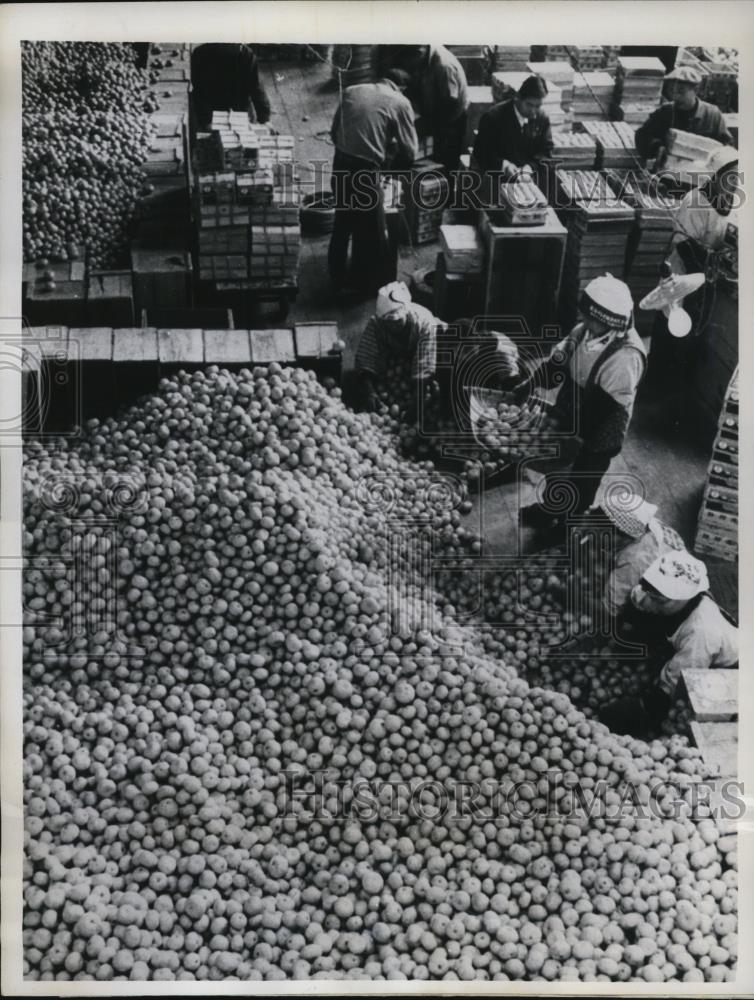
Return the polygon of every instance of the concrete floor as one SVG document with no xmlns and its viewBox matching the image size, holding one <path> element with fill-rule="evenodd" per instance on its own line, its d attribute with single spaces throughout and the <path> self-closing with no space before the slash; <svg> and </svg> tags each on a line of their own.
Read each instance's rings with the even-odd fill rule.
<svg viewBox="0 0 754 1000">
<path fill-rule="evenodd" d="M 661 399 L 639 398 L 623 452 L 613 461 L 609 474 L 643 487 L 646 497 L 658 505 L 660 517 L 677 529 L 689 546 L 693 544 L 710 451 L 688 427 L 672 427 L 665 416 Z M 302 180 L 307 191 L 329 189 L 329 171 L 334 149 L 328 134 L 340 94 L 328 64 L 316 63 L 265 63 L 261 68 L 273 110 L 271 124 L 280 131 L 294 135 Z M 345 341 L 344 370 L 352 367 L 355 346 L 375 303 L 334 294 L 326 270 L 327 236 L 304 237 L 301 260 L 299 294 L 290 312 L 290 321 L 330 320 L 338 323 L 340 336 Z M 473 509 L 466 520 L 469 530 L 478 529 L 484 540 L 484 551 L 490 555 L 518 550 L 517 508 L 533 499 L 533 479 L 496 487 L 475 498 Z M 736 614 L 738 600 L 737 566 L 707 557 L 713 591 L 722 604 Z M 407 282 L 416 268 L 433 266 L 438 247 L 436 242 L 419 248 L 401 247 L 398 276 Z"/>
</svg>

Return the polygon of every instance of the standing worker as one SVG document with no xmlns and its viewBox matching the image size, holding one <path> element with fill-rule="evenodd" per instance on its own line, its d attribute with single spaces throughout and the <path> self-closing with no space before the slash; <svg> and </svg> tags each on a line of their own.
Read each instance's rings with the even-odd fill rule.
<svg viewBox="0 0 754 1000">
<path fill-rule="evenodd" d="M 540 76 L 532 75 L 523 82 L 515 97 L 494 106 L 481 117 L 472 155 L 472 165 L 482 172 L 502 172 L 505 180 L 512 180 L 518 175 L 533 177 L 541 161 L 552 156 L 553 143 L 549 119 L 541 110 L 543 100 L 547 93 L 546 83 Z"/>
<path fill-rule="evenodd" d="M 399 169 L 410 167 L 416 158 L 418 143 L 411 104 L 403 94 L 409 82 L 408 73 L 399 69 L 389 69 L 377 83 L 359 84 L 345 89 L 331 127 L 331 137 L 335 146 L 332 173 L 332 187 L 335 198 L 335 220 L 328 253 L 328 266 L 331 279 L 337 290 L 348 283 L 348 252 L 350 243 L 353 281 L 360 291 L 371 293 L 395 277 L 395 263 L 390 249 L 379 173 L 386 168 Z"/>
<path fill-rule="evenodd" d="M 738 628 L 723 612 L 708 592 L 708 579 L 705 564 L 685 551 L 661 556 L 646 570 L 640 582 L 631 592 L 631 604 L 655 626 L 661 625 L 666 647 L 661 652 L 662 668 L 657 681 L 645 687 L 638 697 L 622 698 L 608 706 L 601 714 L 601 720 L 617 733 L 642 736 L 658 728 L 668 715 L 683 670 L 738 666 Z"/>
<path fill-rule="evenodd" d="M 437 356 L 437 331 L 445 325 L 423 306 L 412 302 L 410 293 L 404 282 L 395 281 L 380 289 L 377 298 L 375 313 L 369 320 L 358 344 L 355 361 L 356 387 L 356 402 L 359 408 L 368 412 L 375 411 L 378 402 L 377 383 L 386 373 L 389 361 L 395 357 L 402 357 L 410 364 L 415 388 L 415 401 L 417 408 L 427 381 L 435 375 Z"/>
<path fill-rule="evenodd" d="M 192 99 L 197 130 L 209 128 L 213 111 L 228 111 L 247 112 L 250 120 L 263 124 L 269 121 L 271 111 L 269 101 L 259 75 L 258 61 L 252 49 L 246 44 L 206 43 L 198 46 L 192 51 L 191 62 Z"/>
<path fill-rule="evenodd" d="M 647 160 L 655 159 L 655 168 L 661 166 L 667 151 L 669 129 L 675 129 L 710 138 L 727 145 L 733 141 L 727 129 L 723 115 L 717 107 L 700 99 L 697 92 L 702 78 L 693 67 L 682 66 L 675 69 L 664 78 L 672 82 L 672 101 L 663 104 L 653 112 L 635 134 L 636 148 L 640 156 Z"/>
<path fill-rule="evenodd" d="M 575 433 L 579 448 L 569 473 L 548 473 L 544 482 L 543 503 L 535 503 L 521 510 L 521 526 L 555 529 L 565 518 L 565 513 L 557 516 L 548 500 L 564 493 L 574 496 L 569 513 L 581 514 L 592 505 L 603 476 L 613 459 L 621 450 L 631 417 L 637 389 L 645 368 L 645 348 L 633 325 L 633 303 L 630 291 L 625 283 L 607 274 L 591 281 L 583 291 L 579 305 L 583 320 L 553 349 L 548 360 L 540 365 L 518 388 L 516 395 L 523 399 L 535 387 L 548 389 L 561 384 L 552 414 L 562 429 Z"/>
<path fill-rule="evenodd" d="M 676 422 L 683 420 L 684 403 L 699 361 L 704 341 L 703 332 L 714 300 L 713 283 L 716 278 L 716 265 L 719 253 L 724 248 L 730 213 L 738 202 L 739 192 L 738 151 L 731 147 L 723 147 L 712 154 L 709 161 L 710 180 L 702 187 L 687 192 L 673 216 L 674 233 L 668 262 L 673 275 L 700 273 L 707 275 L 707 282 L 683 302 L 693 324 L 687 336 L 672 335 L 666 315 L 658 313 L 652 334 L 647 377 L 648 386 L 661 388 L 664 400 L 675 409 L 672 419 Z"/>
<path fill-rule="evenodd" d="M 410 94 L 422 120 L 422 124 L 426 125 L 433 139 L 433 159 L 442 165 L 448 174 L 459 169 L 464 146 L 469 102 L 468 89 L 465 71 L 456 57 L 444 45 L 407 46 L 404 57 L 414 82 Z"/>
</svg>

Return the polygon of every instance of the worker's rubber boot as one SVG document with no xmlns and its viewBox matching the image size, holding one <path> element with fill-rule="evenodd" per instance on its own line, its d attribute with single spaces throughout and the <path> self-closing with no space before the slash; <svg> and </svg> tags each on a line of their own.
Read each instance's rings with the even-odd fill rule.
<svg viewBox="0 0 754 1000">
<path fill-rule="evenodd" d="M 656 685 L 646 689 L 637 697 L 627 697 L 616 700 L 604 708 L 599 716 L 600 720 L 614 732 L 623 735 L 629 735 L 644 739 L 648 734 L 657 730 L 668 715 L 671 703 L 669 696 Z"/>
</svg>

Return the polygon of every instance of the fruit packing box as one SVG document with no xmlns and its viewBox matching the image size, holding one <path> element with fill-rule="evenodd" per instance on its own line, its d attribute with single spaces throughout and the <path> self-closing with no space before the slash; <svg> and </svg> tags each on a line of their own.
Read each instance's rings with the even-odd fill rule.
<svg viewBox="0 0 754 1000">
<path fill-rule="evenodd" d="M 200 254 L 198 259 L 199 267 L 199 276 L 201 280 L 228 280 L 243 279 L 249 277 L 249 260 L 247 254 L 223 254 L 222 253 L 207 255 Z"/>
<path fill-rule="evenodd" d="M 533 181 L 521 180 L 513 183 L 499 185 L 499 203 L 508 224 L 512 226 L 539 226 L 544 224 L 547 218 L 548 203 L 544 194 Z"/>
<path fill-rule="evenodd" d="M 87 322 L 93 327 L 122 326 L 131 326 L 134 322 L 133 281 L 130 271 L 92 271 L 88 277 L 86 297 L 87 303 Z"/>
<path fill-rule="evenodd" d="M 198 248 L 200 254 L 223 253 L 239 253 L 248 255 L 250 244 L 250 226 L 242 226 L 207 228 L 200 228 L 198 235 Z"/>
<path fill-rule="evenodd" d="M 590 169 L 595 166 L 596 158 L 596 143 L 590 136 L 572 132 L 553 132 L 553 145 L 552 158 L 556 161 L 557 167 L 564 170 L 579 169 Z"/>
<path fill-rule="evenodd" d="M 558 207 L 565 208 L 574 206 L 577 202 L 592 200 L 606 200 L 612 196 L 612 192 L 606 178 L 598 170 L 566 170 L 558 167 L 556 174 L 558 201 Z"/>
<path fill-rule="evenodd" d="M 293 331 L 287 327 L 280 329 L 258 330 L 250 330 L 251 360 L 253 364 L 288 363 L 294 362 L 296 358 Z"/>
<path fill-rule="evenodd" d="M 451 273 L 478 273 L 482 270 L 484 258 L 483 246 L 476 227 L 467 225 L 453 225 L 441 224 L 440 229 L 440 243 L 445 256 L 447 270 Z"/>
<path fill-rule="evenodd" d="M 488 47 L 488 56 L 490 72 L 501 71 L 525 72 L 527 64 L 531 58 L 531 46 L 492 45 Z"/>
<path fill-rule="evenodd" d="M 200 228 L 210 228 L 248 226 L 251 221 L 251 214 L 252 210 L 249 205 L 230 202 L 222 202 L 214 204 L 200 204 L 199 209 L 198 220 Z"/>
<path fill-rule="evenodd" d="M 317 359 L 339 352 L 338 327 L 337 323 L 325 323 L 309 322 L 294 324 L 294 333 L 296 353 L 298 358 Z"/>
</svg>

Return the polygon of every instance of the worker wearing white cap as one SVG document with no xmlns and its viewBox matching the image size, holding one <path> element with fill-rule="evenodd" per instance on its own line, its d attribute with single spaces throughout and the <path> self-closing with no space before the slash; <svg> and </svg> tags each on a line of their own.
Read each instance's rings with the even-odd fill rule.
<svg viewBox="0 0 754 1000">
<path fill-rule="evenodd" d="M 618 732 L 642 736 L 656 729 L 667 716 L 683 670 L 736 666 L 738 662 L 738 630 L 734 622 L 724 614 L 708 592 L 709 583 L 705 564 L 687 552 L 673 552 L 659 557 L 648 567 L 639 583 L 631 592 L 630 600 L 637 610 L 652 618 L 657 619 L 667 643 L 667 655 L 657 682 L 645 688 L 638 697 L 621 699 L 606 708 L 601 716 L 602 721 Z"/>
<path fill-rule="evenodd" d="M 603 606 L 612 617 L 616 617 L 626 609 L 632 590 L 640 581 L 645 571 L 662 555 L 686 551 L 684 542 L 674 529 L 656 518 L 657 506 L 630 492 L 622 493 L 607 491 L 601 503 L 600 511 L 628 542 L 617 553 L 603 595 Z"/>
<path fill-rule="evenodd" d="M 358 344 L 355 361 L 355 369 L 358 383 L 356 403 L 371 413 L 377 405 L 377 381 L 385 375 L 390 359 L 398 357 L 410 362 L 418 396 L 424 383 L 435 374 L 437 329 L 445 325 L 427 309 L 413 301 L 405 282 L 395 281 L 381 288 L 378 293 L 374 315 L 370 318 Z"/>
<path fill-rule="evenodd" d="M 570 514 L 582 514 L 592 505 L 603 476 L 613 458 L 620 452 L 631 417 L 637 389 L 645 368 L 645 348 L 633 325 L 633 302 L 628 285 L 607 274 L 591 281 L 583 291 L 579 305 L 583 319 L 553 350 L 548 359 L 520 385 L 518 395 L 524 397 L 535 388 L 546 389 L 561 385 L 553 411 L 561 431 L 572 432 L 577 448 L 570 473 L 550 473 L 546 477 L 540 501 L 521 510 L 521 525 L 552 530 Z M 571 496 L 566 510 L 555 497 Z"/>
<path fill-rule="evenodd" d="M 635 134 L 636 149 L 643 158 L 661 164 L 668 145 L 668 133 L 671 128 L 714 139 L 724 144 L 732 144 L 732 138 L 726 127 L 724 118 L 718 107 L 698 99 L 698 89 L 701 83 L 701 75 L 694 67 L 682 66 L 676 68 L 664 78 L 672 83 L 672 101 L 663 104 L 652 113 Z"/>
</svg>

